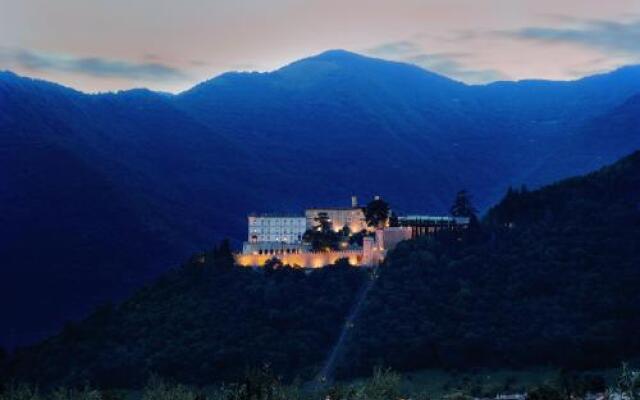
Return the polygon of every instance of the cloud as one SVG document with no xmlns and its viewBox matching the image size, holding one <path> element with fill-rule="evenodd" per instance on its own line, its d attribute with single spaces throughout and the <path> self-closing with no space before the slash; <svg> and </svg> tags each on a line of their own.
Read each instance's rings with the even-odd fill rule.
<svg viewBox="0 0 640 400">
<path fill-rule="evenodd" d="M 640 19 L 628 22 L 621 22 L 601 20 L 586 21 L 567 27 L 526 27 L 518 30 L 497 32 L 498 34 L 512 38 L 550 43 L 571 43 L 599 50 L 610 55 L 640 56 Z"/>
<path fill-rule="evenodd" d="M 414 64 L 434 72 L 469 83 L 485 83 L 500 80 L 508 79 L 508 77 L 500 71 L 492 69 L 475 69 L 467 66 L 474 54 L 463 52 L 453 52 L 425 53 L 421 46 L 415 42 L 406 40 L 386 43 L 380 45 L 363 51 L 370 55 L 377 56 Z"/>
<path fill-rule="evenodd" d="M 466 58 L 471 55 L 464 53 L 436 53 L 432 54 L 420 54 L 407 59 L 407 61 L 423 67 L 431 71 L 439 73 L 443 75 L 461 80 L 470 83 L 486 83 L 501 80 L 509 79 L 510 78 L 500 71 L 493 69 L 475 69 L 466 67 L 460 60 Z"/>
<path fill-rule="evenodd" d="M 365 50 L 365 53 L 376 56 L 384 57 L 388 57 L 403 56 L 420 51 L 419 47 L 416 43 L 409 41 L 397 41 L 382 44 L 378 46 Z"/>
<path fill-rule="evenodd" d="M 47 53 L 43 53 L 22 49 L 14 49 L 0 48 L 0 63 L 13 67 L 18 67 L 35 71 L 46 71 L 76 73 L 103 78 L 108 77 L 160 81 L 174 81 L 188 78 L 185 73 L 175 68 L 156 62 L 147 62 L 139 63 L 117 60 L 112 60 L 96 57 L 78 57 Z"/>
</svg>

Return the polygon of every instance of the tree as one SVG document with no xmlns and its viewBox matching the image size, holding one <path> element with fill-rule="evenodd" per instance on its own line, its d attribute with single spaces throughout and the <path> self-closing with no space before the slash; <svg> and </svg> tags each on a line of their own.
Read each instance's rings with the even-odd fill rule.
<svg viewBox="0 0 640 400">
<path fill-rule="evenodd" d="M 640 396 L 640 371 L 634 371 L 630 369 L 626 363 L 623 363 L 621 372 L 617 380 L 617 386 L 616 391 L 622 398 L 626 398 L 632 400 L 637 400 Z"/>
<path fill-rule="evenodd" d="M 337 249 L 339 241 L 339 233 L 335 232 L 331 220 L 326 212 L 320 212 L 313 220 L 317 223 L 313 228 L 306 231 L 303 236 L 303 240 L 311 245 L 314 250 L 319 251 L 330 249 Z M 344 227 L 340 233 L 344 234 Z"/>
<path fill-rule="evenodd" d="M 234 266 L 235 262 L 231 248 L 229 239 L 225 239 L 221 241 L 219 246 L 214 249 L 214 260 L 216 266 L 226 268 L 230 268 Z"/>
<path fill-rule="evenodd" d="M 320 212 L 315 218 L 314 216 L 314 221 L 318 224 L 313 228 L 316 230 L 320 230 L 318 231 L 325 232 L 332 231 L 332 224 L 331 220 L 326 212 Z"/>
<path fill-rule="evenodd" d="M 1 346 L 0 347 L 0 389 L 2 386 L 2 377 L 1 379 L 2 374 L 1 374 L 4 369 L 4 365 L 8 358 L 8 354 L 5 349 Z"/>
<path fill-rule="evenodd" d="M 351 264 L 348 258 L 340 258 L 333 263 L 333 267 L 344 268 L 352 267 L 351 266 Z"/>
<path fill-rule="evenodd" d="M 399 220 L 397 214 L 392 211 L 390 211 L 389 218 L 389 226 L 394 227 L 398 227 L 399 225 Z"/>
<path fill-rule="evenodd" d="M 385 226 L 388 220 L 389 216 L 390 208 L 388 203 L 381 199 L 377 198 L 367 204 L 365 208 L 365 218 L 368 226 L 372 227 L 381 228 Z"/>
<path fill-rule="evenodd" d="M 340 236 L 344 237 L 342 238 L 347 238 L 351 236 L 352 233 L 351 230 L 348 225 L 345 224 L 342 229 L 338 232 Z"/>
<path fill-rule="evenodd" d="M 263 268 L 266 273 L 270 273 L 276 270 L 283 269 L 284 265 L 281 260 L 276 257 L 273 257 L 266 261 Z"/>
<path fill-rule="evenodd" d="M 555 388 L 551 386 L 547 385 L 541 385 L 531 389 L 528 393 L 528 400 L 564 400 L 562 392 Z"/>
<path fill-rule="evenodd" d="M 306 231 L 303 236 L 303 241 L 307 243 L 311 244 L 312 248 L 317 251 L 323 251 L 329 249 L 337 249 L 339 238 L 337 233 L 330 229 L 325 231 L 320 228 L 316 229 L 311 229 Z"/>
<path fill-rule="evenodd" d="M 450 209 L 450 214 L 455 217 L 466 217 L 470 218 L 475 217 L 477 211 L 473 206 L 471 202 L 471 197 L 466 190 L 461 190 L 457 193 L 453 204 Z"/>
</svg>

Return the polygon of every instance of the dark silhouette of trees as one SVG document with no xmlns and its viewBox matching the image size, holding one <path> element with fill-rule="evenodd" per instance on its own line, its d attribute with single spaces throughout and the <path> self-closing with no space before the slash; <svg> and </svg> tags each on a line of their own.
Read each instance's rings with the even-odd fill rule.
<svg viewBox="0 0 640 400">
<path fill-rule="evenodd" d="M 235 262 L 229 239 L 225 239 L 220 242 L 220 244 L 214 249 L 213 253 L 214 261 L 218 267 L 225 268 L 232 268 Z"/>
<path fill-rule="evenodd" d="M 327 213 L 325 212 L 320 212 L 315 218 L 314 216 L 314 220 L 317 224 L 314 228 L 322 232 L 328 232 L 333 230 L 332 222 Z"/>
<path fill-rule="evenodd" d="M 348 225 L 345 224 L 342 229 L 338 232 L 339 234 L 342 238 L 346 238 L 350 237 L 352 233 L 351 230 Z"/>
<path fill-rule="evenodd" d="M 238 380 L 248 369 L 253 370 L 269 363 L 274 374 L 288 381 L 298 376 L 304 379 L 311 378 L 333 344 L 358 291 L 367 278 L 367 272 L 360 268 L 352 268 L 343 260 L 337 263 L 337 268 L 326 268 L 310 272 L 289 267 L 276 260 L 268 262 L 263 273 L 250 268 L 236 267 L 226 270 L 219 269 L 211 256 L 202 264 L 199 257 L 194 257 L 192 266 L 172 270 L 108 312 L 99 310 L 84 320 L 74 324 L 56 337 L 23 351 L 10 360 L 8 377 L 19 382 L 60 383 L 83 386 L 88 382 L 99 387 L 139 387 L 153 372 L 169 380 L 190 384 Z"/>
<path fill-rule="evenodd" d="M 366 221 L 368 226 L 373 227 L 379 228 L 384 227 L 387 222 L 389 217 L 390 207 L 388 203 L 380 198 L 373 200 L 366 205 L 364 212 Z"/>
<path fill-rule="evenodd" d="M 397 214 L 392 211 L 390 211 L 389 216 L 389 226 L 391 227 L 395 227 L 399 226 L 399 223 Z"/>
<path fill-rule="evenodd" d="M 311 229 L 305 232 L 303 236 L 303 241 L 310 244 L 315 251 L 324 251 L 337 249 L 340 241 L 338 233 L 331 230 L 326 231 Z"/>
<path fill-rule="evenodd" d="M 574 178 L 534 191 L 512 189 L 503 201 L 490 211 L 481 225 L 484 234 L 476 240 L 466 240 L 468 234 L 451 241 L 450 235 L 438 235 L 400 243 L 379 271 L 379 282 L 370 293 L 360 320 L 355 326 L 344 368 L 345 374 L 366 373 L 380 358 L 393 368 L 409 369 L 441 367 L 450 368 L 501 365 L 553 365 L 559 367 L 586 369 L 614 365 L 625 359 L 634 359 L 640 356 L 640 337 L 632 327 L 640 327 L 640 292 L 640 251 L 640 152 L 617 164 L 581 178 Z M 457 200 L 456 215 L 468 215 L 472 207 L 464 192 Z M 506 229 L 495 221 L 516 221 L 512 228 Z M 566 391 L 555 394 L 565 399 Z M 538 393 L 541 398 L 552 394 Z"/>
<path fill-rule="evenodd" d="M 332 222 L 326 212 L 320 212 L 314 219 L 316 225 L 312 228 L 306 231 L 303 236 L 303 241 L 310 244 L 315 251 L 324 251 L 337 249 L 339 244 L 341 235 L 333 230 Z"/>
<path fill-rule="evenodd" d="M 469 217 L 467 218 L 475 217 L 477 210 L 473 206 L 471 202 L 471 197 L 466 190 L 460 190 L 456 195 L 454 202 L 450 209 L 450 214 L 455 217 Z"/>
<path fill-rule="evenodd" d="M 278 258 L 276 257 L 272 257 L 272 258 L 266 261 L 263 268 L 264 268 L 265 273 L 270 273 L 276 270 L 283 268 L 284 266 L 283 262 Z"/>
</svg>

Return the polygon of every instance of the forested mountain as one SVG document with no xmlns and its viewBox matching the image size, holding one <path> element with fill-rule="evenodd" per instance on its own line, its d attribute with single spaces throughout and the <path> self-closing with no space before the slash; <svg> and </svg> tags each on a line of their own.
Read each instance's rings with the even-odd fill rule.
<svg viewBox="0 0 640 400">
<path fill-rule="evenodd" d="M 640 357 L 640 314 L 640 268 L 640 151 L 613 165 L 583 177 L 569 179 L 534 191 L 511 189 L 478 226 L 461 237 L 444 235 L 402 242 L 387 258 L 354 326 L 338 371 L 344 377 L 370 373 L 373 366 L 384 365 L 403 370 L 431 367 L 462 369 L 480 367 L 554 366 L 572 368 L 594 368 L 611 366 Z M 17 352 L 7 368 L 9 378 L 45 384 L 83 384 L 87 381 L 106 386 L 137 386 L 151 371 L 182 382 L 210 383 L 222 379 L 237 379 L 247 367 L 270 363 L 276 372 L 288 378 L 313 376 L 337 337 L 346 314 L 369 274 L 367 270 L 338 265 L 307 273 L 288 268 L 253 270 L 233 266 L 225 245 L 196 258 L 137 293 L 121 305 L 103 307 L 82 322 L 66 326 L 62 333 L 30 348 Z"/>
<path fill-rule="evenodd" d="M 90 95 L 45 82 L 20 77 L 8 72 L 0 73 L 0 234 L 0 344 L 29 341 L 55 329 L 63 320 L 76 318 L 103 300 L 117 298 L 175 263 L 183 257 L 226 236 L 238 242 L 244 235 L 246 214 L 251 211 L 297 211 L 308 205 L 346 203 L 349 195 L 383 194 L 398 211 L 443 212 L 456 189 L 465 188 L 474 194 L 478 206 L 483 209 L 499 198 L 509 184 L 537 185 L 596 168 L 640 147 L 639 101 L 640 67 L 631 67 L 571 82 L 523 81 L 470 86 L 410 65 L 368 58 L 343 51 L 330 51 L 292 64 L 270 73 L 226 73 L 175 96 L 143 90 Z"/>
<path fill-rule="evenodd" d="M 455 240 L 418 240 L 402 243 L 389 257 L 365 306 L 364 316 L 355 328 L 348 354 L 342 364 L 342 374 L 367 373 L 372 365 L 382 362 L 399 369 L 434 367 L 451 368 L 468 368 L 474 366 L 511 366 L 552 365 L 569 368 L 597 368 L 637 359 L 640 355 L 640 315 L 636 312 L 640 306 L 640 251 L 640 151 L 609 167 L 583 177 L 569 179 L 535 191 L 510 189 L 504 199 L 487 214 L 482 231 L 462 242 Z"/>
<path fill-rule="evenodd" d="M 365 270 L 343 265 L 327 268 L 308 274 L 301 270 L 290 269 L 254 271 L 247 268 L 234 267 L 231 260 L 212 251 L 194 259 L 181 268 L 167 273 L 155 283 L 139 291 L 122 305 L 101 307 L 87 319 L 77 324 L 68 324 L 60 334 L 32 348 L 18 351 L 10 368 L 9 378 L 24 381 L 76 385 L 88 382 L 105 387 L 138 387 L 153 373 L 182 382 L 203 384 L 240 378 L 250 367 L 260 367 L 267 364 L 288 380 L 298 377 L 311 378 L 333 344 L 344 318 L 367 275 Z"/>
</svg>

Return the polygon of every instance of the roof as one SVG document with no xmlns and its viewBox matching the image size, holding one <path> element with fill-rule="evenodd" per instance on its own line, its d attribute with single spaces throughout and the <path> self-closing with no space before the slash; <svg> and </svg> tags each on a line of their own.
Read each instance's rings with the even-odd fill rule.
<svg viewBox="0 0 640 400">
<path fill-rule="evenodd" d="M 248 217 L 261 218 L 295 218 L 306 219 L 304 215 L 292 213 L 252 213 L 248 215 Z"/>
<path fill-rule="evenodd" d="M 310 207 L 306 209 L 306 211 L 317 210 L 323 210 L 342 211 L 350 211 L 355 210 L 362 209 L 362 207 L 353 207 L 350 206 L 346 207 Z"/>
<path fill-rule="evenodd" d="M 405 216 L 399 216 L 397 220 L 404 221 L 418 221 L 441 222 L 454 222 L 462 224 L 469 223 L 470 218 L 466 217 L 441 216 L 427 215 L 407 215 Z"/>
</svg>

